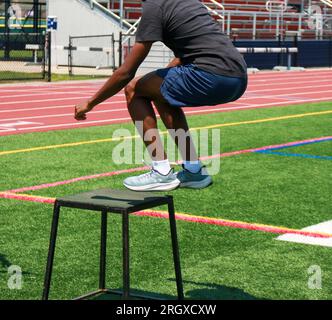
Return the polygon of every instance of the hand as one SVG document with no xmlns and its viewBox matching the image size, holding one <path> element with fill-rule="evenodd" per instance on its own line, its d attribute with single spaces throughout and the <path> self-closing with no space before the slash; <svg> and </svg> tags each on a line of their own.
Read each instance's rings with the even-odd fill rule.
<svg viewBox="0 0 332 320">
<path fill-rule="evenodd" d="M 76 120 L 80 121 L 82 120 L 86 120 L 86 113 L 87 113 L 92 110 L 92 108 L 89 104 L 89 102 L 85 102 L 75 106 L 75 116 L 74 116 Z"/>
</svg>

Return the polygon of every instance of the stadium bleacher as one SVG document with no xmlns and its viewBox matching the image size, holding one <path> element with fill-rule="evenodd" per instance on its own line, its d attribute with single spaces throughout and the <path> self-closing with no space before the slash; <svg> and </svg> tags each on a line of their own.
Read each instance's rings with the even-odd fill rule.
<svg viewBox="0 0 332 320">
<path fill-rule="evenodd" d="M 233 39 L 276 39 L 291 32 L 296 33 L 301 39 L 314 39 L 332 36 L 332 8 L 325 3 L 331 0 L 310 0 L 311 6 L 319 6 L 323 14 L 328 17 L 325 21 L 325 27 L 322 32 L 318 32 L 308 25 L 308 19 L 309 1 L 297 0 L 287 0 L 284 12 L 278 9 L 282 8 L 279 4 L 285 2 L 282 0 L 201 0 L 202 3 L 214 10 L 218 15 L 211 13 L 221 25 L 224 32 Z M 132 24 L 140 18 L 142 6 L 141 0 L 123 0 L 123 18 Z M 101 4 L 120 16 L 120 0 L 96 0 Z M 28 31 L 33 31 L 33 26 L 32 19 L 24 14 L 21 19 L 23 28 Z M 4 27 L 4 14 L 0 14 L 0 29 Z M 40 28 L 45 28 L 45 17 L 40 17 Z M 21 9 L 25 12 L 31 10 L 31 7 L 25 4 Z M 268 11 L 269 5 L 266 3 L 272 3 L 273 7 L 273 12 Z M 216 6 L 216 2 L 223 6 L 222 7 Z M 330 22 L 327 25 L 326 21 Z"/>
<path fill-rule="evenodd" d="M 324 36 L 328 37 L 332 35 L 331 29 L 327 26 L 322 32 L 318 32 L 310 27 L 307 22 L 308 16 L 305 12 L 308 8 L 308 1 L 296 0 L 289 0 L 286 4 L 284 11 L 280 10 L 281 6 L 282 0 L 274 1 L 274 8 L 273 12 L 268 11 L 268 7 L 267 2 L 272 2 L 267 0 L 223 0 L 213 1 L 219 3 L 223 6 L 223 10 L 216 6 L 210 0 L 203 0 L 202 3 L 220 13 L 219 17 L 213 14 L 218 21 L 221 14 L 224 18 L 221 23 L 224 31 L 234 39 L 274 39 L 292 32 L 297 34 L 300 38 L 307 39 L 313 39 Z M 123 16 L 128 22 L 133 23 L 141 16 L 141 0 L 124 0 Z M 117 14 L 120 14 L 119 3 L 121 1 L 112 0 L 99 0 L 100 3 Z M 332 16 L 332 7 L 327 6 L 326 4 L 318 0 L 313 0 L 310 5 L 315 6 L 319 5 L 323 14 Z"/>
</svg>

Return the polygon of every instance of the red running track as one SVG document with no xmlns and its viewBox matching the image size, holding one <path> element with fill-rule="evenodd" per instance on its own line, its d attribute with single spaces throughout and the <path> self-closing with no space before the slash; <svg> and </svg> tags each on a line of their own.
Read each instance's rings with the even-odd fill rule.
<svg viewBox="0 0 332 320">
<path fill-rule="evenodd" d="M 0 135 L 7 135 L 27 133 L 31 132 L 57 130 L 110 124 L 131 121 L 126 107 L 124 94 L 121 92 L 97 107 L 90 113 L 86 121 L 78 122 L 73 118 L 74 105 L 90 97 L 105 81 L 83 81 L 85 82 L 56 83 L 0 85 Z M 267 72 L 249 75 L 249 81 L 248 90 L 242 98 L 235 102 L 224 105 L 205 107 L 185 108 L 186 114 L 190 115 L 269 107 L 290 105 L 324 101 L 332 101 L 332 70 L 316 70 L 293 72 Z"/>
</svg>

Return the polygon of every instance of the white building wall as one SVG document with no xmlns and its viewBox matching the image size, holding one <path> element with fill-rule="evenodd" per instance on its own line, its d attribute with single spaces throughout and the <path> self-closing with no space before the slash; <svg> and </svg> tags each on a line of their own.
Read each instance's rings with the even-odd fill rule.
<svg viewBox="0 0 332 320">
<path fill-rule="evenodd" d="M 118 24 L 118 22 L 111 17 L 106 15 L 97 8 L 91 9 L 87 1 L 81 0 L 49 0 L 48 7 L 48 16 L 57 16 L 58 24 L 58 30 L 53 33 L 52 41 L 54 46 L 68 46 L 70 36 L 110 34 L 114 33 L 116 41 L 118 40 L 121 29 Z M 142 64 L 137 73 L 139 75 L 147 73 L 159 68 L 164 68 L 173 57 L 173 53 L 161 43 L 155 43 L 152 48 L 151 52 Z M 112 58 L 105 53 L 89 52 L 77 52 L 73 51 L 73 55 L 74 65 L 88 66 L 93 67 L 99 66 L 104 67 L 112 62 Z M 52 65 L 68 65 L 68 51 L 64 50 L 52 49 Z M 73 45 L 89 47 L 89 46 L 98 47 L 109 47 L 109 39 L 97 40 L 95 39 L 90 41 L 86 40 L 75 41 Z M 118 42 L 116 42 L 115 53 L 115 57 L 116 65 L 118 65 Z M 131 45 L 135 41 L 134 37 L 131 37 Z"/>
<path fill-rule="evenodd" d="M 92 9 L 86 1 L 80 0 L 49 0 L 48 9 L 48 16 L 56 16 L 58 21 L 58 30 L 53 32 L 52 38 L 53 46 L 68 46 L 69 40 L 69 36 L 79 36 L 107 34 L 115 33 L 115 39 L 118 39 L 121 30 L 116 21 L 112 21 L 111 17 L 107 16 L 97 8 Z M 74 56 L 75 64 L 94 66 L 106 64 L 107 54 L 105 53 L 99 53 L 75 52 Z M 52 65 L 68 65 L 68 51 L 56 49 L 52 49 Z M 95 40 L 88 45 L 88 41 L 74 42 L 82 46 L 91 46 L 98 47 L 99 45 L 103 47 L 109 47 L 108 40 Z"/>
</svg>

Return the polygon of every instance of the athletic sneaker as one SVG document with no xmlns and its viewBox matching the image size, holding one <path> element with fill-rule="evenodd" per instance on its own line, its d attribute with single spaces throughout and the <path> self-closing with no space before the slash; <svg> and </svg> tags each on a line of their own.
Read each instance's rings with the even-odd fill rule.
<svg viewBox="0 0 332 320">
<path fill-rule="evenodd" d="M 163 175 L 157 171 L 152 168 L 150 172 L 137 176 L 126 178 L 124 181 L 124 186 L 131 190 L 138 191 L 167 191 L 175 189 L 180 185 L 180 181 L 178 179 L 172 168 L 167 175 Z"/>
<path fill-rule="evenodd" d="M 180 187 L 188 188 L 201 189 L 207 187 L 212 184 L 212 179 L 207 172 L 204 166 L 201 168 L 199 172 L 195 173 L 193 173 L 189 171 L 182 165 L 183 170 L 177 173 L 177 177 L 180 182 Z"/>
</svg>

